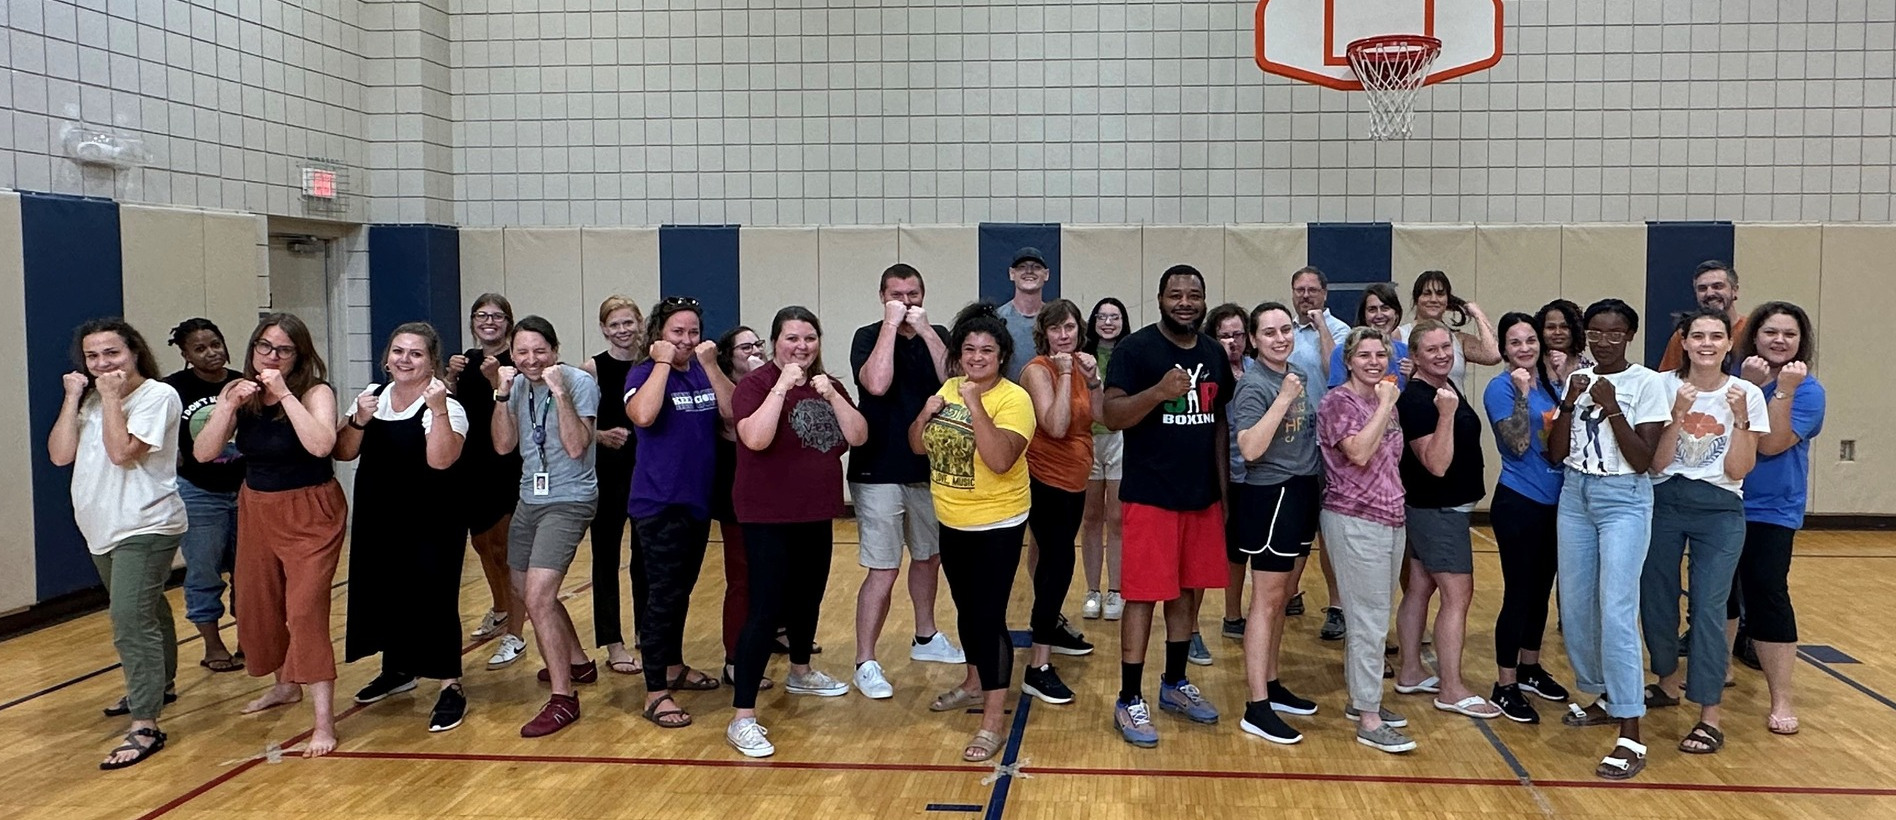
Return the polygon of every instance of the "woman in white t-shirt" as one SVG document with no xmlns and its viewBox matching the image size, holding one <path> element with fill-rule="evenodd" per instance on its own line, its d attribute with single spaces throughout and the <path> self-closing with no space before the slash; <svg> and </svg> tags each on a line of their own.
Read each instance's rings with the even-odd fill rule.
<svg viewBox="0 0 1896 820">
<path fill-rule="evenodd" d="M 1728 373 L 1732 343 L 1730 318 L 1720 309 L 1700 309 L 1686 315 L 1679 324 L 1686 365 L 1661 377 L 1664 391 L 1672 397 L 1670 419 L 1659 438 L 1652 466 L 1655 479 L 1652 533 L 1641 582 L 1641 622 L 1657 683 L 1646 688 L 1648 706 L 1677 706 L 1681 695 L 1701 706 L 1700 720 L 1679 744 L 1681 753 L 1712 754 L 1725 744 L 1718 720 L 1730 655 L 1724 628 L 1726 603 L 1746 535 L 1742 493 L 1744 479 L 1756 464 L 1759 436 L 1771 432 L 1767 404 L 1758 386 Z M 1680 565 L 1690 543 L 1688 608 L 1692 635 L 1687 671 L 1679 670 L 1679 599 L 1682 593 Z"/>
<path fill-rule="evenodd" d="M 106 770 L 128 767 L 164 749 L 167 737 L 156 722 L 164 703 L 177 699 L 173 687 L 177 666 L 175 623 L 164 590 L 189 517 L 176 485 L 176 456 L 168 449 L 177 445 L 182 405 L 176 390 L 161 381 L 157 362 L 142 336 L 127 323 L 114 318 L 88 321 L 75 332 L 74 360 L 84 371 L 64 374 L 64 400 L 47 444 L 51 460 L 57 466 L 72 465 L 71 497 L 77 523 L 109 598 L 113 636 L 126 683 L 126 696 L 105 714 L 131 716 L 131 727 L 124 741 L 99 766 Z"/>
<path fill-rule="evenodd" d="M 427 727 L 435 733 L 459 726 L 467 708 L 461 685 L 460 596 L 463 534 L 452 518 L 415 512 L 447 509 L 464 500 L 448 472 L 460 456 L 469 422 L 439 376 L 442 361 L 439 334 L 425 321 L 399 325 L 390 336 L 382 367 L 391 380 L 387 385 L 371 385 L 357 397 L 353 411 L 338 428 L 334 457 L 339 461 L 360 459 L 356 482 L 344 659 L 351 662 L 380 652 L 382 672 L 355 695 L 355 702 L 366 705 L 415 688 L 417 677 L 440 680 L 440 690 Z"/>
<path fill-rule="evenodd" d="M 1565 642 L 1578 690 L 1601 697 L 1584 711 L 1575 705 L 1562 722 L 1569 726 L 1619 725 L 1619 741 L 1594 770 L 1603 778 L 1625 781 L 1645 767 L 1646 747 L 1641 743 L 1639 723 L 1645 712 L 1639 626 L 1639 582 L 1652 532 L 1653 490 L 1649 470 L 1667 412 L 1665 391 L 1657 373 L 1625 358 L 1628 344 L 1638 328 L 1638 312 L 1619 299 L 1604 299 L 1588 307 L 1583 320 L 1585 339 L 1598 365 L 1573 372 L 1558 405 L 1558 416 L 1547 425 L 1549 457 L 1565 465 L 1557 516 L 1560 610 Z"/>
</svg>

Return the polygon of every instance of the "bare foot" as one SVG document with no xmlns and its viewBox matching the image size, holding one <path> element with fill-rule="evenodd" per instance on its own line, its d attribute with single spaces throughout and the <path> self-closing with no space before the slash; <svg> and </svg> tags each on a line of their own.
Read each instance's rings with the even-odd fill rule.
<svg viewBox="0 0 1896 820">
<path fill-rule="evenodd" d="M 337 739 L 333 730 L 325 730 L 320 728 L 313 731 L 312 736 L 304 748 L 303 757 L 309 759 L 323 756 L 334 750 L 337 745 Z"/>
<path fill-rule="evenodd" d="M 283 683 L 275 685 L 263 695 L 247 704 L 241 711 L 242 714 L 250 714 L 281 706 L 297 703 L 302 700 L 302 688 L 299 684 Z"/>
</svg>

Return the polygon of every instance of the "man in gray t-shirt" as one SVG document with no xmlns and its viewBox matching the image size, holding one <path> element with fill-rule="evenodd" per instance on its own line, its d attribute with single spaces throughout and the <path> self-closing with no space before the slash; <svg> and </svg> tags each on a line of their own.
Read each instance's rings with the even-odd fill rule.
<svg viewBox="0 0 1896 820">
<path fill-rule="evenodd" d="M 523 460 L 519 499 L 530 505 L 570 502 L 594 502 L 598 497 L 598 484 L 595 469 L 595 447 L 587 446 L 581 459 L 570 457 L 560 440 L 559 409 L 545 382 L 532 382 L 524 375 L 517 375 L 509 392 L 509 400 L 518 432 L 518 448 Z M 569 365 L 558 365 L 564 388 L 576 415 L 583 420 L 596 419 L 601 395 L 597 382 L 583 370 Z M 536 492 L 536 474 L 545 473 L 545 493 Z"/>
<path fill-rule="evenodd" d="M 1023 247 L 1016 252 L 1010 265 L 1009 276 L 1016 290 L 1011 300 L 999 306 L 997 313 L 1006 323 L 1014 343 L 1013 355 L 1008 364 L 1006 377 L 1018 383 L 1021 370 L 1035 355 L 1033 332 L 1035 320 L 1043 304 L 1043 293 L 1046 285 L 1053 277 L 1053 272 L 1047 265 L 1040 250 L 1030 247 Z"/>
</svg>

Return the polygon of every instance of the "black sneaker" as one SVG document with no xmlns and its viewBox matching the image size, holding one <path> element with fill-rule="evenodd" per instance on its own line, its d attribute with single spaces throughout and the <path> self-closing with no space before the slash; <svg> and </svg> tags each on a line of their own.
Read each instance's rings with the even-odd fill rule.
<svg viewBox="0 0 1896 820">
<path fill-rule="evenodd" d="M 1063 616 L 1056 630 L 1047 643 L 1053 652 L 1061 655 L 1082 656 L 1092 653 L 1096 648 L 1068 624 Z"/>
<path fill-rule="evenodd" d="M 429 725 L 429 732 L 443 732 L 458 727 L 463 721 L 468 706 L 461 685 L 457 683 L 443 688 L 432 710 Z"/>
<path fill-rule="evenodd" d="M 1346 623 L 1343 612 L 1339 607 L 1331 606 L 1324 609 L 1325 619 L 1319 633 L 1320 639 L 1327 641 L 1338 641 L 1343 639 L 1347 633 Z"/>
<path fill-rule="evenodd" d="M 1227 639 L 1242 640 L 1245 634 L 1248 619 L 1241 617 L 1237 618 L 1223 618 L 1221 635 Z"/>
<path fill-rule="evenodd" d="M 1532 693 L 1544 699 L 1557 702 L 1566 701 L 1570 696 L 1569 691 L 1556 681 L 1540 665 L 1521 664 L 1517 670 L 1517 685 L 1521 691 Z"/>
<path fill-rule="evenodd" d="M 1304 601 L 1304 596 L 1302 592 L 1298 592 L 1291 597 L 1287 603 L 1285 611 L 1286 616 L 1300 616 L 1305 614 L 1306 609 Z"/>
<path fill-rule="evenodd" d="M 1042 667 L 1027 667 L 1024 674 L 1022 690 L 1024 694 L 1030 695 L 1050 704 L 1064 704 L 1072 702 L 1074 698 L 1073 693 L 1058 676 L 1054 668 L 1050 664 Z"/>
<path fill-rule="evenodd" d="M 1540 724 L 1540 717 L 1528 699 L 1523 695 L 1519 684 L 1502 685 L 1497 683 L 1494 687 L 1490 700 L 1500 709 L 1505 717 L 1516 722 L 1527 724 Z"/>
<path fill-rule="evenodd" d="M 395 694 L 411 691 L 416 688 L 417 682 L 413 676 L 408 676 L 384 670 L 367 685 L 357 692 L 353 699 L 359 704 L 372 704 Z"/>
<path fill-rule="evenodd" d="M 1271 708 L 1275 711 L 1304 716 L 1317 714 L 1318 706 L 1315 702 L 1299 696 L 1287 689 L 1277 680 L 1270 680 L 1267 685 L 1268 698 Z"/>
<path fill-rule="evenodd" d="M 1302 735 L 1276 714 L 1276 705 L 1273 701 L 1247 702 L 1240 728 L 1246 733 L 1261 737 L 1271 742 L 1286 745 L 1298 743 L 1303 739 Z"/>
</svg>

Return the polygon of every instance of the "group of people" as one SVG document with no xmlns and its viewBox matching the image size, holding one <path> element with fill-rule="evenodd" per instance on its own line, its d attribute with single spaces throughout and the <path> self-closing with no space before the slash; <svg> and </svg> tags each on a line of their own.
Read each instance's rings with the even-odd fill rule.
<svg viewBox="0 0 1896 820">
<path fill-rule="evenodd" d="M 1291 276 L 1291 302 L 1207 307 L 1203 275 L 1179 264 L 1158 277 L 1158 322 L 1135 331 L 1119 299 L 1081 307 L 1042 295 L 1054 275 L 1040 251 L 1023 247 L 1010 263 L 1011 300 L 964 307 L 947 327 L 930 322 L 921 271 L 892 264 L 876 285 L 884 316 L 854 333 L 847 376 L 825 369 L 820 319 L 799 305 L 777 311 L 765 336 L 738 326 L 709 341 L 698 301 L 667 296 L 647 314 L 619 295 L 598 309 L 605 350 L 576 366 L 564 362 L 556 328 L 489 292 L 469 311 L 474 347 L 445 357 L 435 328 L 417 321 L 394 329 L 379 364 L 386 376 L 341 408 L 306 326 L 290 313 L 264 315 L 232 370 L 221 330 L 203 318 L 182 322 L 170 336 L 187 366 L 166 378 L 141 334 L 116 318 L 82 325 L 49 449 L 56 464 L 72 464 L 76 517 L 107 588 L 127 695 L 107 713 L 131 717 L 131 731 L 101 767 L 128 767 L 165 748 L 157 717 L 175 696 L 176 640 L 163 589 L 175 551 L 185 550 L 187 619 L 205 635 L 205 668 L 275 677 L 246 713 L 314 700 L 308 757 L 336 747 L 329 590 L 350 532 L 345 660 L 380 656 L 380 673 L 354 696 L 364 705 L 437 681 L 429 731 L 454 729 L 466 716 L 459 588 L 464 544 L 472 540 L 494 601 L 472 635 L 495 643 L 489 670 L 523 657 L 530 621 L 551 695 L 520 734 L 547 736 L 580 719 L 578 688 L 600 674 L 559 594 L 581 541 L 591 537 L 594 642 L 611 672 L 645 677 L 644 719 L 667 730 L 693 724 L 677 693 L 732 688 L 728 743 L 750 758 L 775 752 L 756 709 L 771 654 L 788 654 L 790 695 L 893 697 L 878 650 L 906 550 L 914 621 L 910 659 L 967 665 L 966 679 L 930 704 L 938 712 L 982 710 L 963 759 L 984 762 L 1000 752 L 1015 652 L 1006 617 L 1023 553 L 1032 582 L 1031 643 L 1021 693 L 1057 705 L 1076 699 L 1050 660 L 1095 648 L 1061 615 L 1078 563 L 1086 574 L 1081 616 L 1119 621 L 1121 661 L 1113 721 L 1125 742 L 1150 747 L 1160 740 L 1142 686 L 1155 609 L 1166 618 L 1159 709 L 1208 725 L 1221 713 L 1187 677 L 1187 664 L 1212 662 L 1196 625 L 1206 589 L 1226 590 L 1222 635 L 1243 641 L 1247 685 L 1242 731 L 1284 745 L 1303 738 L 1286 718 L 1320 711 L 1278 675 L 1285 616 L 1303 613 L 1302 570 L 1317 543 L 1328 595 L 1320 637 L 1339 641 L 1357 741 L 1388 753 L 1414 750 L 1404 716 L 1384 705 L 1384 680 L 1448 713 L 1539 723 L 1533 700 L 1570 700 L 1539 658 L 1554 585 L 1575 687 L 1595 702 L 1568 706 L 1566 725 L 1617 725 L 1619 738 L 1596 772 L 1629 779 L 1646 765 L 1638 721 L 1648 708 L 1696 702 L 1700 718 L 1678 749 L 1707 755 L 1725 743 L 1719 707 L 1733 644 L 1754 648 L 1771 690 L 1770 732 L 1796 733 L 1789 674 L 1796 633 L 1786 580 L 1825 394 L 1809 368 L 1816 343 L 1805 311 L 1782 301 L 1739 315 L 1735 269 L 1707 261 L 1694 276 L 1700 308 L 1683 317 L 1659 373 L 1626 358 L 1640 315 L 1619 299 L 1488 317 L 1435 270 L 1415 280 L 1409 322 L 1393 285 L 1370 285 L 1352 326 L 1329 314 L 1325 274 L 1307 266 Z M 1462 665 L 1474 573 L 1470 512 L 1484 496 L 1483 413 L 1503 461 L 1490 506 L 1504 589 L 1495 627 L 1496 679 L 1487 698 L 1468 685 Z M 854 665 L 846 682 L 811 666 L 845 484 L 860 528 Z M 720 673 L 687 665 L 683 639 L 713 520 L 721 526 L 725 572 Z M 937 587 L 947 577 L 962 649 L 935 627 Z M 621 627 L 619 582 L 628 524 L 633 653 Z M 229 649 L 216 631 L 229 574 L 240 646 Z M 352 511 L 334 475 L 333 461 L 358 461 Z M 1468 363 L 1503 367 L 1474 399 L 1466 386 Z M 1690 647 L 1680 651 L 1680 597 L 1686 598 Z M 1384 659 L 1392 612 L 1398 658 Z M 1642 636 L 1657 683 L 1644 683 Z"/>
</svg>

